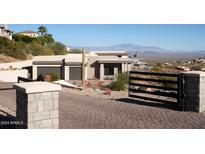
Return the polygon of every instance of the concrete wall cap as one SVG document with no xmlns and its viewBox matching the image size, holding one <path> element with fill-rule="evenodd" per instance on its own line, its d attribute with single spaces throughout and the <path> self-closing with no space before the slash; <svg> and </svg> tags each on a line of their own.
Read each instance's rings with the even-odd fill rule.
<svg viewBox="0 0 205 154">
<path fill-rule="evenodd" d="M 43 92 L 56 91 L 60 91 L 62 89 L 61 85 L 59 85 L 47 82 L 25 82 L 23 83 L 17 83 L 13 85 L 14 88 L 24 93 L 36 93 Z"/>
<path fill-rule="evenodd" d="M 182 74 L 186 75 L 195 76 L 205 76 L 205 72 L 199 71 L 191 71 L 187 72 L 183 72 Z"/>
</svg>

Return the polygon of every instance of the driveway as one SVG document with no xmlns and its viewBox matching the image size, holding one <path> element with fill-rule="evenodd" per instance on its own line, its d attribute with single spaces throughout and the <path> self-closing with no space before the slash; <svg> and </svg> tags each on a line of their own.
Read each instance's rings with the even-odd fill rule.
<svg viewBox="0 0 205 154">
<path fill-rule="evenodd" d="M 83 128 L 104 129 L 112 129 L 119 128 L 123 129 L 128 128 L 205 128 L 205 114 L 203 113 L 197 114 L 199 113 L 183 112 L 177 111 L 173 108 L 164 104 L 159 104 L 151 102 L 146 102 L 127 98 L 119 100 L 114 100 L 98 98 L 87 96 L 82 96 L 75 94 L 71 94 L 62 90 L 60 93 L 59 115 L 60 113 L 60 128 L 83 129 Z M 2 106 L 11 110 L 15 110 L 15 90 L 11 89 L 13 84 L 7 83 L 0 83 L 0 111 Z"/>
</svg>

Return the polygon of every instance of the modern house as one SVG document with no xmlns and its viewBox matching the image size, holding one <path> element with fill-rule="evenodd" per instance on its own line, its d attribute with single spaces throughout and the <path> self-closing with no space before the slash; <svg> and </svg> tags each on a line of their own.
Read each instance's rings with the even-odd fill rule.
<svg viewBox="0 0 205 154">
<path fill-rule="evenodd" d="M 12 35 L 13 31 L 9 30 L 6 26 L 2 25 L 0 25 L 0 35 L 1 37 L 5 37 L 11 40 L 12 40 Z"/>
<path fill-rule="evenodd" d="M 86 53 L 86 57 L 85 59 L 86 63 L 85 72 L 85 76 L 86 80 L 100 79 L 101 80 L 110 79 L 114 79 L 119 73 L 123 73 L 129 71 L 134 61 L 133 59 L 128 58 L 128 54 L 124 51 L 91 51 L 88 53 Z M 66 80 L 81 80 L 82 78 L 82 53 L 68 53 L 67 55 L 55 56 L 38 56 L 34 57 L 33 62 L 33 79 L 35 79 L 41 74 L 43 75 L 54 72 L 57 73 L 60 78 Z"/>
<path fill-rule="evenodd" d="M 25 30 L 27 31 L 18 32 L 17 34 L 31 37 L 38 37 L 39 36 L 38 32 L 37 32 L 30 30 Z"/>
</svg>

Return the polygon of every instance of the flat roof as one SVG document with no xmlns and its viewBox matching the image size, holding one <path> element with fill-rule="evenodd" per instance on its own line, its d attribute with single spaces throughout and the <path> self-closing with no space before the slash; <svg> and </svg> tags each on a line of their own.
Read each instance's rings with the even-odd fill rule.
<svg viewBox="0 0 205 154">
<path fill-rule="evenodd" d="M 119 59 L 102 59 L 98 60 L 98 63 L 132 63 L 135 61 L 133 59 L 123 58 Z"/>
<path fill-rule="evenodd" d="M 118 50 L 105 50 L 103 51 L 91 51 L 89 52 L 100 53 L 128 53 L 126 51 Z"/>
<path fill-rule="evenodd" d="M 119 51 L 121 50 L 117 51 L 118 50 L 114 51 L 90 51 L 91 54 L 94 54 L 92 53 L 99 55 L 127 55 L 129 54 L 125 51 Z"/>
<path fill-rule="evenodd" d="M 58 55 L 54 56 L 35 56 L 33 59 L 33 64 L 36 65 L 34 64 L 38 65 L 36 64 L 41 65 L 55 65 L 62 64 L 64 59 L 65 59 L 66 55 Z"/>
<path fill-rule="evenodd" d="M 51 56 L 35 56 L 33 59 L 33 61 L 63 61 L 66 57 L 66 55 L 54 55 L 56 56 L 53 55 Z"/>
</svg>

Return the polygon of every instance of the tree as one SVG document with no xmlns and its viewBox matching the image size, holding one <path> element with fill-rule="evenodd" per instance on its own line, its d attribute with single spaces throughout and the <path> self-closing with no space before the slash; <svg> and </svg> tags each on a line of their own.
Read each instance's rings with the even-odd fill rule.
<svg viewBox="0 0 205 154">
<path fill-rule="evenodd" d="M 78 48 L 74 48 L 69 50 L 71 51 L 69 52 L 78 53 L 82 53 L 82 50 Z"/>
<path fill-rule="evenodd" d="M 55 43 L 55 41 L 52 36 L 51 34 L 45 34 L 44 36 L 40 36 L 37 38 L 37 42 L 41 44 L 42 45 L 47 46 L 53 43 L 54 41 Z"/>
<path fill-rule="evenodd" d="M 38 29 L 38 31 L 41 35 L 42 37 L 46 32 L 47 34 L 47 28 L 44 26 L 40 26 Z"/>
<path fill-rule="evenodd" d="M 62 43 L 58 42 L 54 42 L 51 46 L 52 51 L 53 49 L 54 55 L 65 55 L 66 51 L 66 48 Z"/>
</svg>

